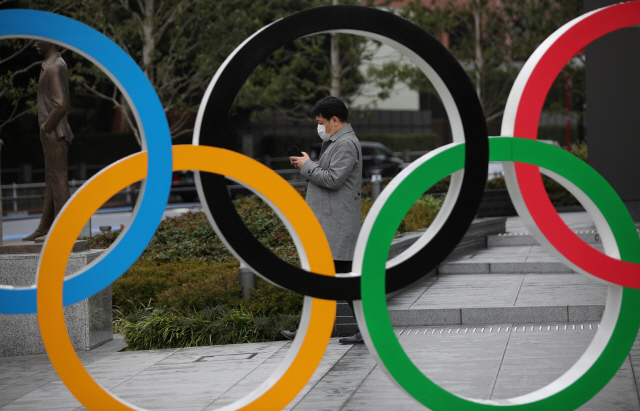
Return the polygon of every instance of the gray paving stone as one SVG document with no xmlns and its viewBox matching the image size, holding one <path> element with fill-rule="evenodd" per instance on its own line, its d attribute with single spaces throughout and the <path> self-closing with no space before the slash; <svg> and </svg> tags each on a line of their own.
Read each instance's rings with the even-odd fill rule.
<svg viewBox="0 0 640 411">
<path fill-rule="evenodd" d="M 393 326 L 440 325 L 461 324 L 461 310 L 457 308 L 447 309 L 439 309 L 419 309 L 395 310 L 389 311 L 389 316 Z"/>
<path fill-rule="evenodd" d="M 436 282 L 411 305 L 410 309 L 462 308 L 487 307 L 495 307 L 514 306 L 525 275 L 497 275 L 487 274 L 479 275 L 466 274 L 462 275 L 440 275 Z"/>
<path fill-rule="evenodd" d="M 354 346 L 342 346 L 347 348 L 339 360 L 328 369 L 323 374 L 314 384 L 312 380 L 313 387 L 302 395 L 302 398 L 290 405 L 287 409 L 300 410 L 340 410 L 352 396 L 354 391 L 358 390 L 376 367 L 376 363 L 364 345 L 356 345 Z"/>
<path fill-rule="evenodd" d="M 519 273 L 573 273 L 574 271 L 569 267 L 559 262 L 547 262 L 532 262 L 516 263 L 502 262 L 490 263 L 489 272 L 495 274 L 500 273 L 504 274 Z"/>
<path fill-rule="evenodd" d="M 599 280 L 580 274 L 573 274 L 556 275 L 550 274 L 526 274 L 518 295 L 515 306 L 532 306 L 555 305 L 561 303 L 568 306 L 599 305 L 603 306 L 606 302 L 607 290 L 607 285 Z M 576 321 L 581 321 L 581 319 L 576 319 Z"/>
<path fill-rule="evenodd" d="M 563 306 L 540 306 L 536 307 L 508 307 L 486 308 L 461 308 L 461 318 L 462 324 L 479 324 L 536 322 L 564 322 L 568 321 L 567 307 Z"/>
<path fill-rule="evenodd" d="M 412 304 L 422 295 L 429 290 L 431 286 L 437 282 L 438 278 L 435 274 L 433 275 L 422 279 L 404 289 L 390 295 L 387 295 L 387 304 L 390 310 L 396 310 L 409 309 Z"/>
<path fill-rule="evenodd" d="M 453 274 L 486 273 L 490 273 L 489 263 L 446 263 L 438 266 L 438 274 Z"/>
<path fill-rule="evenodd" d="M 569 321 L 573 322 L 592 321 L 600 321 L 604 312 L 605 306 L 603 305 L 588 305 L 584 306 L 569 306 L 568 309 Z"/>
<path fill-rule="evenodd" d="M 569 368 L 586 348 L 598 328 L 586 325 L 582 328 L 554 331 L 553 326 L 533 325 L 517 325 L 517 332 L 510 323 L 472 327 L 455 326 L 445 327 L 410 327 L 397 329 L 400 343 L 409 357 L 425 375 L 453 394 L 479 399 L 506 398 L 526 393 L 550 383 Z M 107 382 L 114 393 L 141 407 L 164 410 L 213 410 L 247 394 L 275 370 L 286 354 L 291 344 L 287 342 L 275 342 L 166 350 L 113 353 L 89 364 L 88 369 L 100 383 Z M 342 346 L 333 338 L 320 366 L 306 387 L 286 409 L 301 410 L 418 410 L 424 408 L 395 385 L 377 365 L 364 345 Z M 637 389 L 633 371 L 640 358 L 640 344 L 637 340 L 630 357 L 607 386 L 581 409 L 588 410 L 612 409 L 639 410 Z M 4 410 L 77 410 L 81 407 L 58 379 L 33 390 L 15 401 L 0 407 Z M 196 362 L 200 355 L 230 355 L 249 352 L 256 353 L 258 365 L 235 361 L 233 366 L 218 362 Z M 20 357 L 26 363 L 25 372 L 41 369 L 45 373 L 53 371 L 42 356 Z M 20 362 L 8 363 L 0 359 L 0 370 L 5 371 Z M 108 375 L 120 378 L 119 382 L 105 380 Z"/>
</svg>

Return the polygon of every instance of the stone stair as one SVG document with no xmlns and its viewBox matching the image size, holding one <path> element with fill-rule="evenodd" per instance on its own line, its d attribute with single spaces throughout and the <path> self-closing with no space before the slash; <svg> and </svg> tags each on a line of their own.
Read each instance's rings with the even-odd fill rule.
<svg viewBox="0 0 640 411">
<path fill-rule="evenodd" d="M 533 236 L 516 221 L 519 217 L 509 217 L 506 226 L 515 226 L 519 230 L 488 234 L 485 247 L 450 257 L 438 267 L 436 275 L 422 280 L 388 300 L 389 313 L 393 326 L 464 325 L 571 322 L 600 321 L 605 306 L 608 285 L 596 279 L 576 273 L 570 268 L 561 263 L 535 242 Z M 590 219 L 586 213 L 571 216 L 570 221 L 579 228 L 575 233 L 596 249 L 602 250 L 599 234 L 590 225 Z"/>
</svg>

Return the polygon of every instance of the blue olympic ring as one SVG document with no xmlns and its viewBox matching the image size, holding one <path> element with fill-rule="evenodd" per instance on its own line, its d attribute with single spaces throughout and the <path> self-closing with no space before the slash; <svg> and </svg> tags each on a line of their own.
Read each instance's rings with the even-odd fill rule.
<svg viewBox="0 0 640 411">
<path fill-rule="evenodd" d="M 90 60 L 104 71 L 119 88 L 127 100 L 137 120 L 143 145 L 142 149 L 148 152 L 147 178 L 142 187 L 142 194 L 132 216 L 132 221 L 109 250 L 95 262 L 78 273 L 65 279 L 64 288 L 64 307 L 82 300 L 106 288 L 131 266 L 144 250 L 154 234 L 164 212 L 169 195 L 172 170 L 172 150 L 169 126 L 161 103 L 153 87 L 135 61 L 114 42 L 96 30 L 75 20 L 39 10 L 0 10 L 0 39 L 20 37 L 42 39 L 60 44 Z M 36 287 L 16 288 L 0 284 L 0 314 L 28 314 L 36 312 Z M 144 213 L 138 213 L 142 208 Z"/>
</svg>

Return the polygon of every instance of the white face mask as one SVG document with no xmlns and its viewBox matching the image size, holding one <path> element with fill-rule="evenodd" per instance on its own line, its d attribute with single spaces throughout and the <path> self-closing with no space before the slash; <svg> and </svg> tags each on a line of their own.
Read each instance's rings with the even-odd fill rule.
<svg viewBox="0 0 640 411">
<path fill-rule="evenodd" d="M 322 125 L 318 124 L 317 129 L 318 134 L 320 138 L 324 141 L 326 141 L 331 137 L 331 133 L 335 127 L 335 124 L 330 133 L 326 133 L 326 129 L 325 125 Z"/>
</svg>

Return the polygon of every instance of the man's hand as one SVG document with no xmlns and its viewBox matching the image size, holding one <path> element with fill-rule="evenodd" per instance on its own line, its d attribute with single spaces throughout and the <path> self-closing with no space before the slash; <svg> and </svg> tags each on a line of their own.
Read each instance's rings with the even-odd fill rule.
<svg viewBox="0 0 640 411">
<path fill-rule="evenodd" d="M 303 156 L 301 157 L 289 157 L 291 164 L 297 169 L 301 169 L 305 162 L 309 160 L 310 160 L 310 158 L 306 152 L 302 152 Z"/>
<path fill-rule="evenodd" d="M 41 135 L 43 133 L 48 137 L 52 130 L 49 130 L 47 131 L 46 123 L 43 123 L 40 127 L 40 131 Z"/>
</svg>

